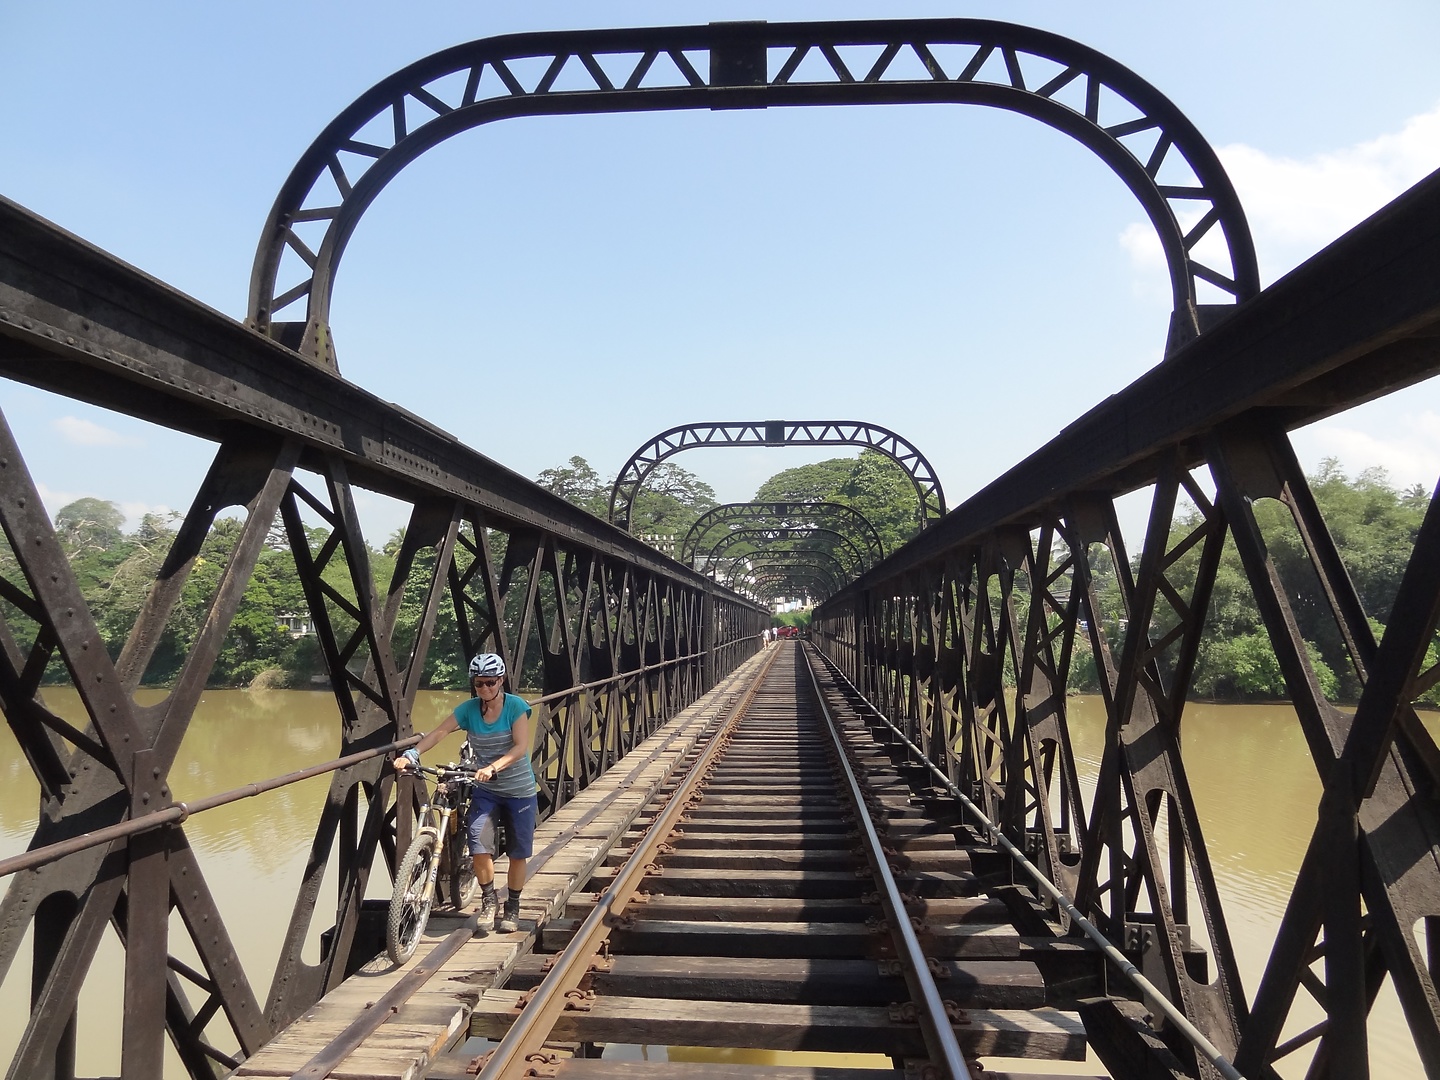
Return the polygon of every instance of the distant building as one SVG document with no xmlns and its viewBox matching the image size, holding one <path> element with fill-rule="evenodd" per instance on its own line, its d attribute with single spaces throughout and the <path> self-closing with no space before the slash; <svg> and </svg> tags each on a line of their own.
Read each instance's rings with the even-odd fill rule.
<svg viewBox="0 0 1440 1080">
<path fill-rule="evenodd" d="M 313 620 L 309 614 L 291 613 L 281 613 L 276 616 L 279 628 L 289 633 L 291 637 L 301 637 L 313 635 L 315 631 Z"/>
</svg>

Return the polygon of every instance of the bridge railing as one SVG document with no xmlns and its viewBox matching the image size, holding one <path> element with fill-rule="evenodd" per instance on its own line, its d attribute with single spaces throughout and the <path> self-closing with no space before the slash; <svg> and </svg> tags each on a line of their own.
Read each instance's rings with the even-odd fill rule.
<svg viewBox="0 0 1440 1080">
<path fill-rule="evenodd" d="M 543 694 L 535 748 L 544 809 L 562 805 L 634 744 L 756 650 L 767 611 L 469 449 L 458 440 L 0 199 L 0 375 L 218 444 L 215 457 L 115 657 L 111 656 L 13 430 L 0 420 L 0 631 L 0 703 L 42 791 L 33 851 L 171 807 L 168 776 L 257 567 L 279 549 L 292 557 L 337 710 L 338 766 L 322 807 L 268 999 L 261 1005 L 179 822 L 84 848 L 9 878 L 0 916 L 0 972 L 25 980 L 14 962 L 34 930 L 33 1007 L 10 1069 L 13 1076 L 63 1075 L 77 1043 L 76 1003 L 101 935 L 114 920 L 126 945 L 123 1075 L 161 1076 L 166 1030 L 191 1076 L 212 1076 L 217 1064 L 244 1058 L 345 976 L 371 868 L 393 869 L 408 840 L 415 795 L 377 752 L 413 736 L 411 717 L 429 657 L 440 652 L 458 666 L 479 650 L 502 654 L 515 682 L 529 674 Z M 359 489 L 403 500 L 411 509 L 389 581 L 376 580 L 355 502 Z M 203 616 L 163 701 L 141 706 L 135 698 L 182 611 L 181 596 L 202 581 L 210 588 Z M 74 724 L 45 705 L 45 673 L 63 670 L 86 716 Z M 218 573 L 206 542 L 227 510 L 238 512 Z M 173 959 L 170 911 L 187 930 L 199 967 Z M 312 922 L 330 923 L 334 924 L 318 964 L 303 959 Z M 334 901 L 321 895 L 327 869 L 336 869 Z"/>
<path fill-rule="evenodd" d="M 1440 1076 L 1440 840 L 1440 750 L 1415 714 L 1416 700 L 1440 679 L 1433 651 L 1440 614 L 1440 504 L 1431 498 L 1392 611 L 1367 613 L 1290 444 L 1290 430 L 1440 373 L 1440 174 L 1436 174 L 1128 387 L 1092 409 L 1045 446 L 816 610 L 812 630 L 823 651 L 1104 933 L 1129 945 L 1139 967 L 1247 1077 L 1269 1077 L 1288 1056 L 1312 1054 L 1335 1076 L 1368 1075 L 1367 1015 L 1382 980 L 1393 979 L 1426 1071 Z M 1312 838 L 1260 986 L 1246 995 L 1186 773 L 1179 732 L 1226 538 L 1234 545 L 1323 786 Z M 1326 699 L 1274 560 L 1256 502 L 1281 503 L 1289 540 L 1301 547 L 1362 695 L 1353 714 Z M 1108 722 L 1095 788 L 1081 785 L 1067 723 L 1067 676 L 1080 653 L 1094 661 Z M 1146 488 L 1151 506 L 1143 546 L 1129 554 L 1117 522 L 1116 499 Z M 1304 994 L 1316 998 L 1327 1020 L 1292 1039 L 1284 1027 Z M 1208 974 L 1191 939 L 1210 944 Z M 1056 931 L 1070 929 L 1064 912 L 1051 908 Z M 1371 614 L 1386 619 L 1377 642 Z"/>
</svg>

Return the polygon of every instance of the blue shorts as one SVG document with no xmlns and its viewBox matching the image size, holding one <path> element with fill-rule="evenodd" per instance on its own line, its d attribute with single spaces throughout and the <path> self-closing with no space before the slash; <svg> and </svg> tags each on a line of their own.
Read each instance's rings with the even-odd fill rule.
<svg viewBox="0 0 1440 1080">
<path fill-rule="evenodd" d="M 520 859 L 529 858 L 532 853 L 538 806 L 537 796 L 510 797 L 496 794 L 477 787 L 472 789 L 467 821 L 467 831 L 471 855 L 496 854 L 495 819 L 497 810 L 504 812 L 507 841 L 505 855 Z"/>
</svg>

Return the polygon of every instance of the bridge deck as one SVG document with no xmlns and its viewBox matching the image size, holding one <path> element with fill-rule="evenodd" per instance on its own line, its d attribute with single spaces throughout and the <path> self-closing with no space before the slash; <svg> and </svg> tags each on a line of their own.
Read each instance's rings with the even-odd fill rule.
<svg viewBox="0 0 1440 1080">
<path fill-rule="evenodd" d="M 678 833 L 672 833 L 645 891 L 609 935 L 610 959 L 586 981 L 597 996 L 586 1008 L 567 1012 L 548 1043 L 561 1048 L 557 1075 L 598 1080 L 617 1075 L 696 1075 L 697 1079 L 874 1076 L 876 1070 L 728 1062 L 709 1066 L 586 1058 L 596 1045 L 617 1043 L 817 1051 L 924 1059 L 919 1026 L 893 1012 L 909 996 L 868 878 L 857 870 L 857 833 L 820 748 L 798 731 L 806 713 L 794 671 L 799 647 L 780 644 L 780 691 L 773 675 Z M 522 994 L 544 979 L 547 955 L 563 949 L 677 785 L 677 778 L 764 665 L 760 655 L 636 749 L 616 767 L 540 827 L 518 933 L 471 937 L 468 913 L 438 914 L 413 960 L 396 969 L 383 955 L 367 964 L 236 1070 L 235 1077 L 288 1076 L 362 1078 L 463 1077 L 476 1055 L 462 1046 L 466 1034 L 499 1040 L 515 1019 Z M 1103 993 L 1100 957 L 1087 945 L 1049 935 L 1036 918 L 1023 933 L 1013 920 L 1029 907 L 1004 884 L 1009 878 L 996 851 L 969 838 L 932 792 L 914 793 L 860 719 L 842 720 L 853 761 L 865 771 L 872 813 L 883 821 L 895 879 L 907 895 L 942 995 L 964 1011 L 954 1026 L 965 1055 L 1079 1061 L 1086 1056 L 1085 1030 L 1074 1010 L 1079 997 Z M 373 1032 L 344 1039 L 345 1030 L 377 1009 L 386 1014 Z M 438 963 L 428 954 L 459 928 L 462 945 Z M 405 996 L 402 990 L 431 968 L 434 974 Z"/>
<path fill-rule="evenodd" d="M 733 677 L 671 722 L 537 828 L 531 878 L 525 888 L 521 931 L 473 938 L 440 965 L 379 1029 L 328 1073 L 335 1077 L 420 1077 L 442 1051 L 461 1037 L 482 990 L 504 984 L 518 960 L 532 950 L 538 929 L 563 910 L 567 899 L 600 865 L 604 856 L 642 811 L 652 789 L 671 774 L 737 694 Z M 382 954 L 358 971 L 241 1065 L 232 1076 L 291 1076 L 305 1068 L 317 1054 L 342 1035 L 348 1026 L 405 978 L 427 966 L 431 948 L 461 927 L 473 926 L 473 909 L 465 913 L 439 912 L 430 919 L 425 940 L 406 964 L 397 968 Z"/>
</svg>

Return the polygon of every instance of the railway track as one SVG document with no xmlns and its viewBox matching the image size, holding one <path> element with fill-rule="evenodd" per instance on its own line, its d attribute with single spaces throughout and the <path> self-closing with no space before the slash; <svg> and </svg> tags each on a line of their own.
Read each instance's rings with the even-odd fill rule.
<svg viewBox="0 0 1440 1080">
<path fill-rule="evenodd" d="M 1085 1054 L 1084 1028 L 1071 1008 L 1080 994 L 1101 992 L 1100 963 L 1092 950 L 1021 933 L 1013 919 L 1028 909 L 1014 893 L 1004 903 L 1007 861 L 958 824 L 955 805 L 935 792 L 916 792 L 820 662 L 799 645 L 780 644 L 715 739 L 700 749 L 684 776 L 656 792 L 633 826 L 563 913 L 541 929 L 535 951 L 518 959 L 505 986 L 483 990 L 471 1016 L 470 1033 L 499 1043 L 475 1061 L 441 1060 L 429 1075 L 503 1078 L 540 1075 L 585 1080 L 651 1075 L 716 1080 L 859 1080 L 884 1075 L 886 1060 L 896 1075 L 959 1079 L 975 1075 L 979 1056 L 1080 1060 Z M 881 1054 L 864 1068 L 633 1061 L 598 1056 L 610 1044 Z"/>
</svg>

